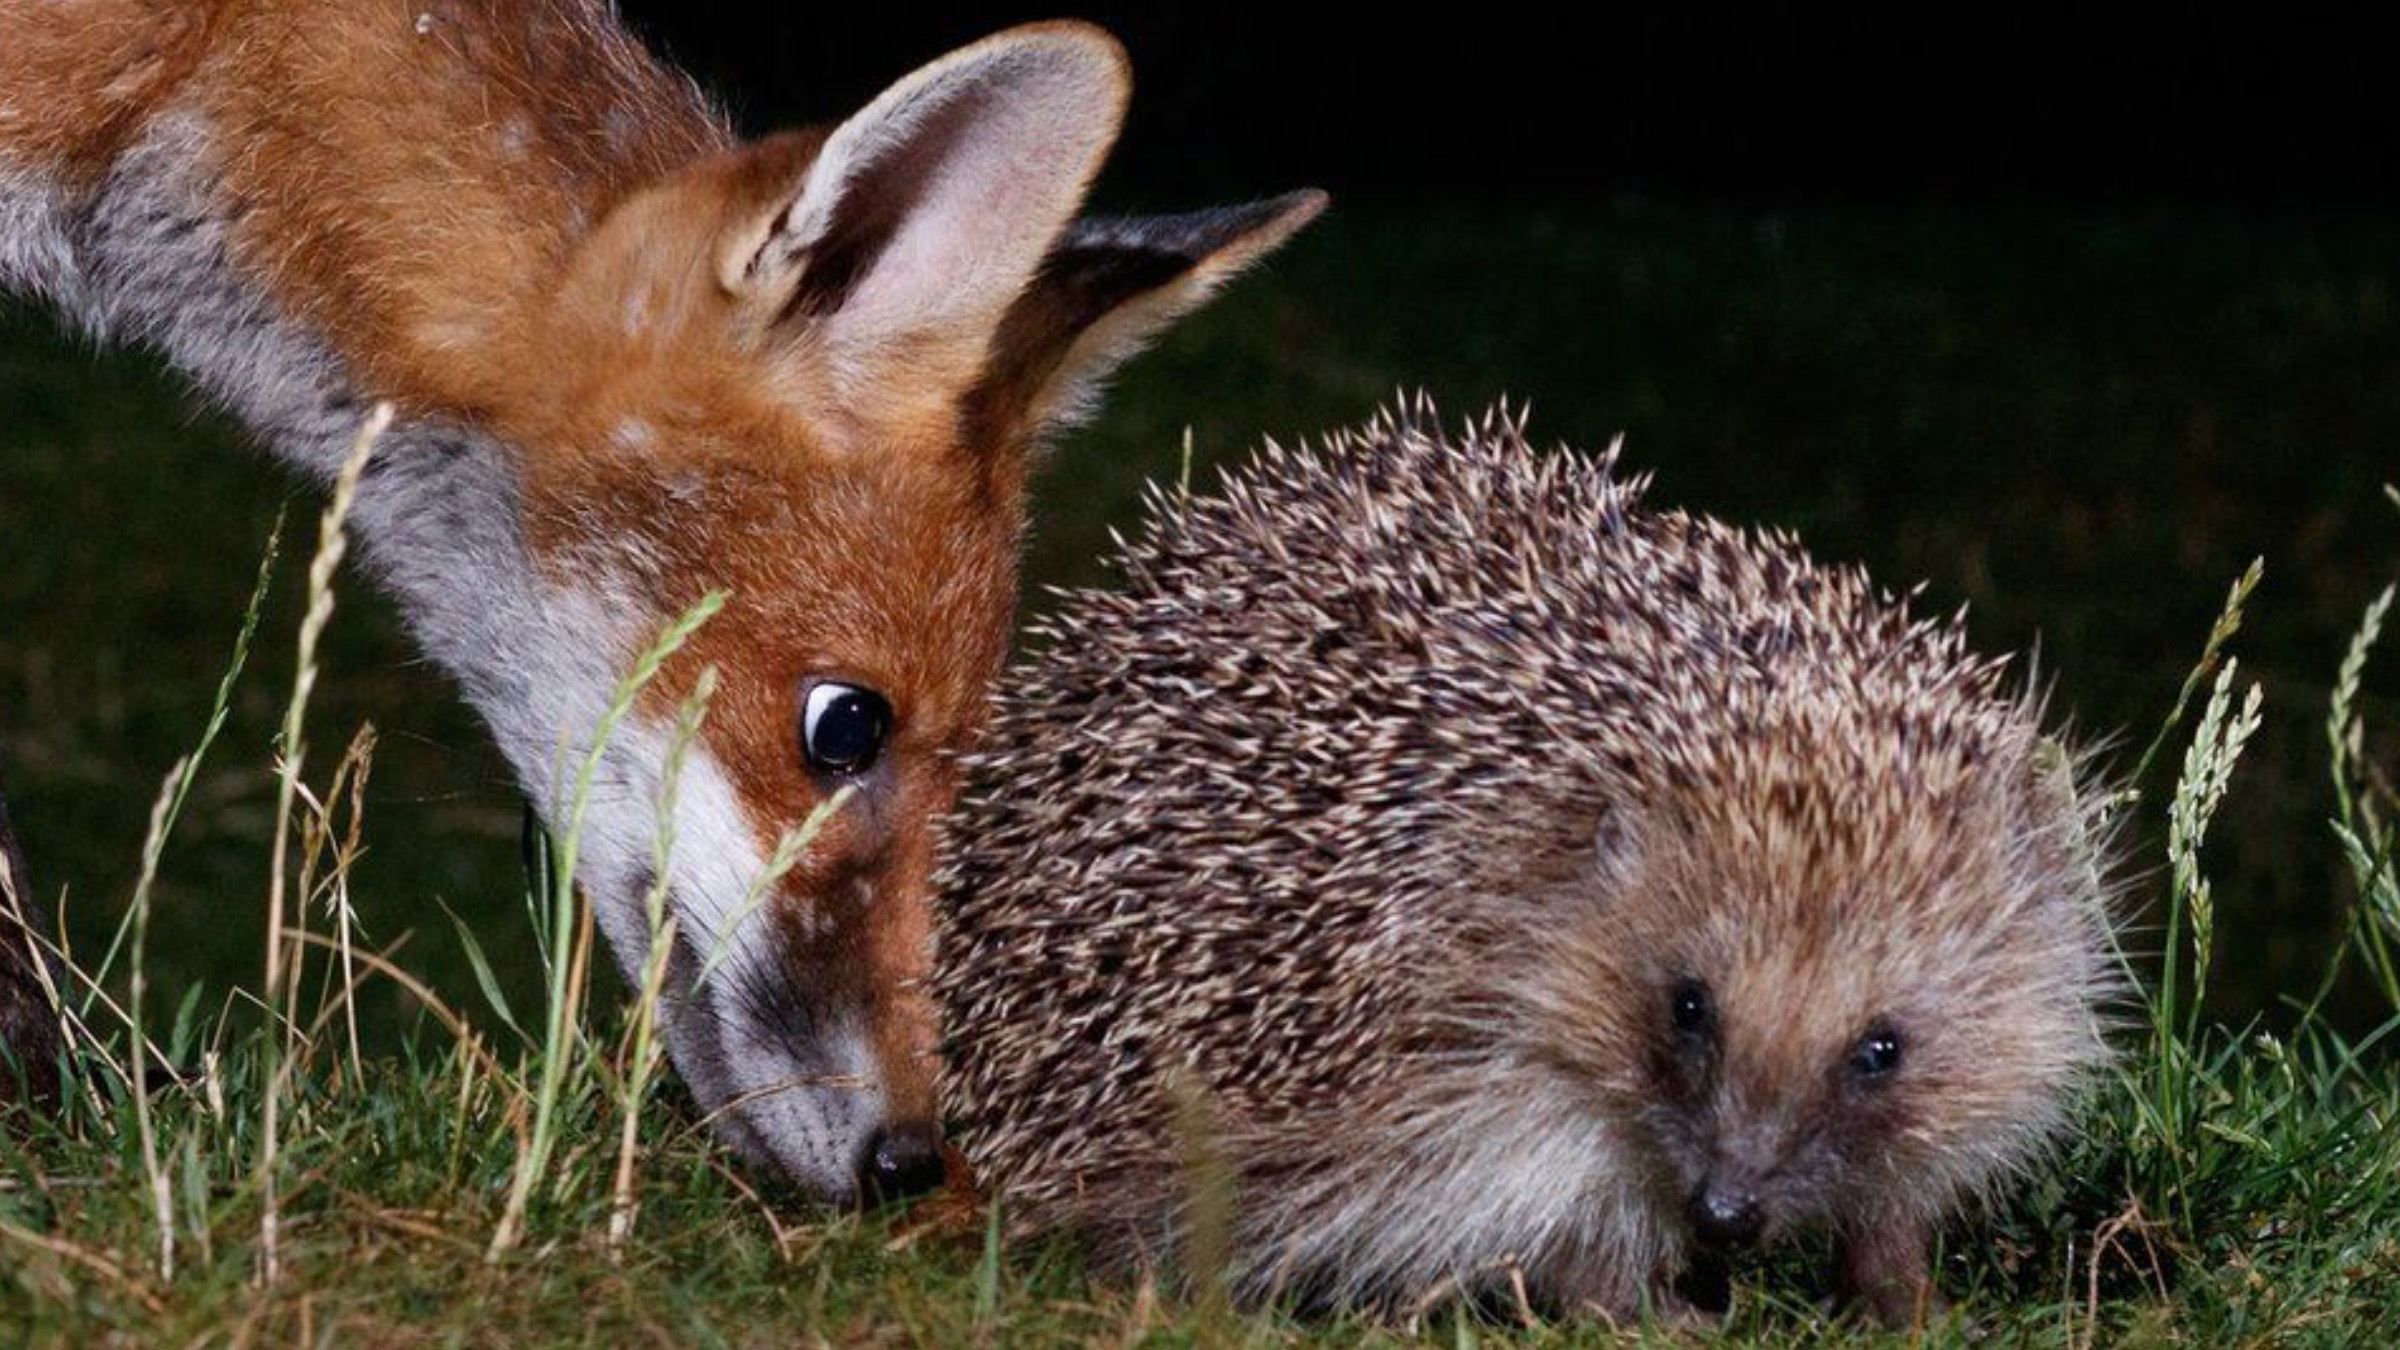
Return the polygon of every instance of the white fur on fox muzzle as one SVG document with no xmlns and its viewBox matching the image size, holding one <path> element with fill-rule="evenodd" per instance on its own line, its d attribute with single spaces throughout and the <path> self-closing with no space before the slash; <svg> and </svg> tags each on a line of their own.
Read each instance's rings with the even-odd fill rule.
<svg viewBox="0 0 2400 1350">
<path fill-rule="evenodd" d="M 755 1023 L 729 1019 L 711 994 L 705 991 L 698 1002 L 680 1011 L 668 1037 L 684 1077 L 720 1136 L 755 1164 L 771 1168 L 824 1200 L 846 1204 L 858 1199 L 859 1163 L 883 1124 L 883 1095 L 874 1077 L 874 1061 L 864 1037 L 847 1026 L 810 1037 L 810 1056 L 795 1055 L 793 1038 Z"/>
<path fill-rule="evenodd" d="M 848 1202 L 856 1196 L 858 1165 L 884 1123 L 884 1093 L 862 1014 L 822 1002 L 818 991 L 794 987 L 766 912 L 765 852 L 728 778 L 702 743 L 687 750 L 678 792 L 666 909 L 677 927 L 661 1012 L 670 1057 L 717 1135 L 752 1160 L 831 1202 Z M 628 724 L 606 751 L 606 779 L 620 788 L 587 808 L 581 873 L 602 927 L 630 980 L 637 982 L 650 938 L 645 903 L 655 872 L 656 784 L 669 745 L 664 727 Z"/>
</svg>

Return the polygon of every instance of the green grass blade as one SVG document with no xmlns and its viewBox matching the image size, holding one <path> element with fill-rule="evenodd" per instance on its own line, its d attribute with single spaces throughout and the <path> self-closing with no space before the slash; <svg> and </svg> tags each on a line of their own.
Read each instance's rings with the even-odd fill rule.
<svg viewBox="0 0 2400 1350">
<path fill-rule="evenodd" d="M 486 953 L 470 927 L 446 901 L 437 899 L 437 903 L 452 924 L 481 992 L 492 1010 L 505 1026 L 522 1042 L 530 1043 L 530 1039 L 513 1012 Z"/>
</svg>

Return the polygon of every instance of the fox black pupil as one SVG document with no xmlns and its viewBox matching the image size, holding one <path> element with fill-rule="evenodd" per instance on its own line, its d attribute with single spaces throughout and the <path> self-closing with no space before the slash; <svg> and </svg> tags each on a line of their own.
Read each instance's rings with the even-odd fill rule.
<svg viewBox="0 0 2400 1350">
<path fill-rule="evenodd" d="M 838 774 L 857 774 L 872 766 L 890 729 L 891 711 L 884 699 L 868 689 L 827 681 L 812 687 L 806 698 L 803 721 L 804 750 L 809 765 L 817 771 Z"/>
</svg>

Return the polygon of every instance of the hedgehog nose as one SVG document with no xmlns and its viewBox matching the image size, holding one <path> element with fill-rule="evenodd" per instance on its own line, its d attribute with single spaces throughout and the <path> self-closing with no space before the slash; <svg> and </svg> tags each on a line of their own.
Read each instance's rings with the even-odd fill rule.
<svg viewBox="0 0 2400 1350">
<path fill-rule="evenodd" d="M 1756 1197 L 1747 1190 L 1704 1185 L 1693 1197 L 1688 1208 L 1688 1220 L 1700 1241 L 1710 1248 L 1725 1249 L 1747 1246 L 1758 1238 L 1763 1226 L 1763 1215 Z"/>
<path fill-rule="evenodd" d="M 867 1204 L 888 1203 L 937 1190 L 945 1178 L 939 1140 L 930 1125 L 904 1124 L 879 1129 L 870 1141 L 860 1165 L 860 1194 Z"/>
</svg>

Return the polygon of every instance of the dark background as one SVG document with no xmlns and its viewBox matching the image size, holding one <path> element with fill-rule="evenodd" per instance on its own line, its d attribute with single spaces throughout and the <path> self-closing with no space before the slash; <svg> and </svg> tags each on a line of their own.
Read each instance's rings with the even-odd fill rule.
<svg viewBox="0 0 2400 1350">
<path fill-rule="evenodd" d="M 2267 721 L 2208 842 L 2222 917 L 2215 999 L 2237 1017 L 2314 989 L 2353 898 L 2326 826 L 2325 695 L 2362 607 L 2400 568 L 2400 514 L 2380 494 L 2400 473 L 2400 163 L 2385 44 L 2369 31 L 2248 14 L 2240 20 L 1623 14 L 1577 25 L 1490 3 L 1422 19 L 1272 8 L 1089 13 L 1125 38 L 1138 78 L 1129 129 L 1096 197 L 1101 209 L 1172 209 L 1315 184 L 1335 192 L 1334 212 L 1125 373 L 1096 423 L 1064 440 L 1038 483 L 1028 605 L 1050 584 L 1095 584 L 1108 531 L 1135 523 L 1142 483 L 1178 473 L 1187 434 L 1201 475 L 1258 443 L 1358 422 L 1399 387 L 1423 387 L 1460 415 L 1503 395 L 1532 400 L 1536 438 L 1596 448 L 1621 431 L 1659 502 L 1799 530 L 1823 557 L 1862 563 L 1890 586 L 1926 583 L 1929 608 L 1968 606 L 1979 646 L 2031 653 L 2080 733 L 2138 749 L 2173 699 L 2231 579 L 2262 555 L 2268 572 L 2236 651 L 2267 692 Z M 45 897 L 64 895 L 87 954 L 123 912 L 157 781 L 197 737 L 286 481 L 140 353 L 95 353 L 28 308 L 0 306 L 0 764 Z M 367 931 L 464 1006 L 482 1002 L 441 901 L 479 931 L 519 1009 L 531 1004 L 514 788 L 450 686 L 413 656 L 389 607 L 353 579 L 343 594 L 312 719 L 318 774 L 362 721 L 382 730 L 356 895 Z M 165 863 L 154 947 L 160 986 L 254 984 L 273 793 L 268 749 L 289 684 L 294 598 L 317 503 L 301 494 L 257 661 Z M 997 7 L 635 4 L 629 18 L 756 130 L 842 115 L 920 61 L 1035 12 Z M 2399 637 L 2369 671 L 2371 753 L 2400 767 Z M 2133 903 L 2155 898 L 2159 777 L 2127 850 Z M 379 995 L 370 1028 L 403 1025 L 401 999 Z M 2356 989 L 2341 1005 L 2358 1022 L 2380 1010 Z"/>
<path fill-rule="evenodd" d="M 1137 98 L 1112 182 L 1145 193 L 1239 192 L 1305 180 L 1355 202 L 1560 200 L 1635 190 L 1748 202 L 1871 198 L 2173 200 L 2245 207 L 2387 201 L 2400 186 L 2400 116 L 2394 115 L 2393 48 L 2367 26 L 2231 7 L 2220 15 L 2024 14 L 1987 6 L 1922 6 L 1908 15 L 1849 13 L 1822 6 L 1734 14 L 1703 5 L 1653 13 L 1482 3 L 1409 18 L 1407 7 L 1190 6 L 1081 10 L 1125 41 L 1137 69 Z M 681 4 L 627 3 L 633 21 L 727 99 L 745 129 L 837 115 L 872 95 L 891 74 L 1003 25 L 1058 15 L 1045 7 Z"/>
</svg>

